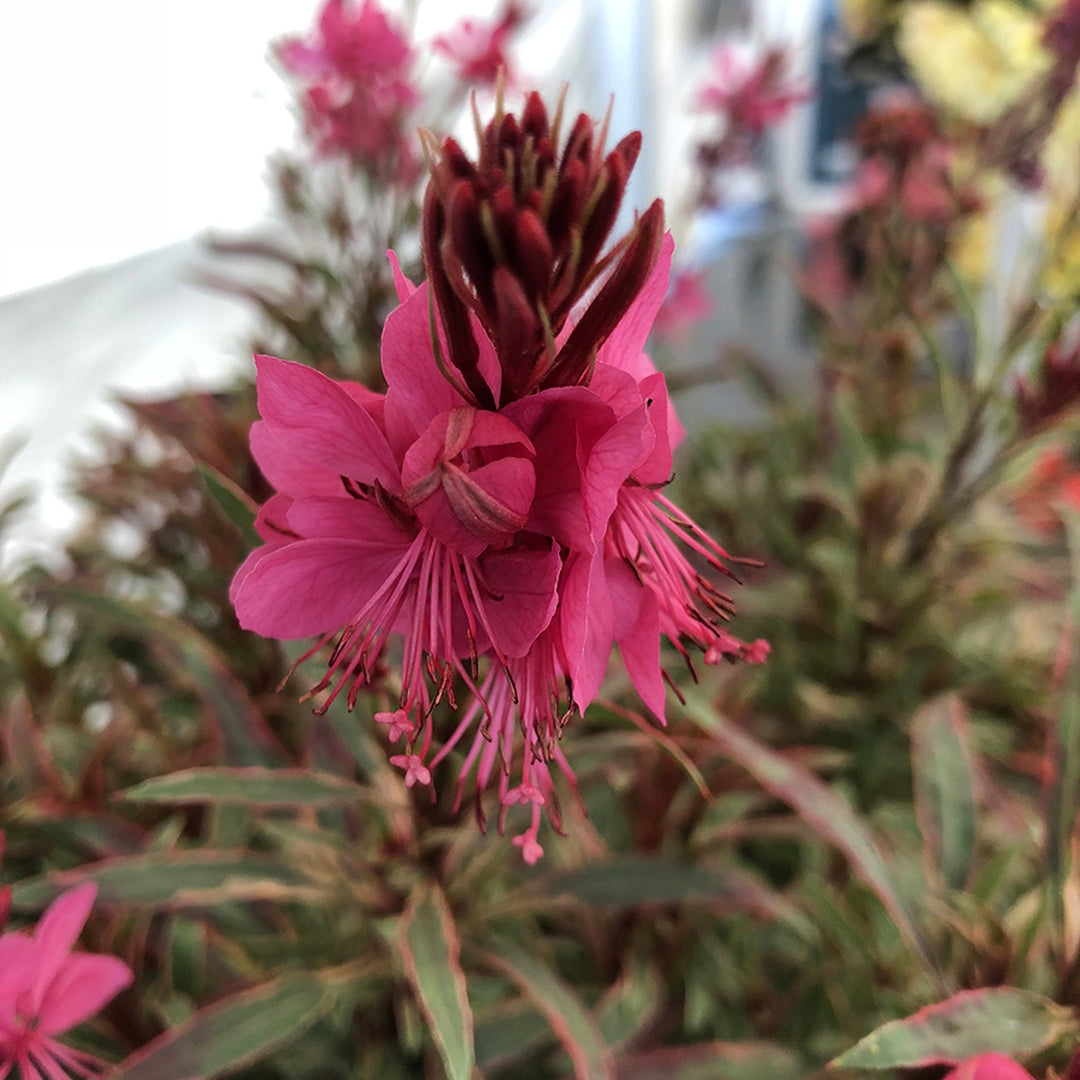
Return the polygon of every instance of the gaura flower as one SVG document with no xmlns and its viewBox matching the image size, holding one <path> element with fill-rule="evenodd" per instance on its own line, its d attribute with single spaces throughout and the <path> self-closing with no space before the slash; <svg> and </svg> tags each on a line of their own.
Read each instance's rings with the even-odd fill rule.
<svg viewBox="0 0 1080 1080">
<path fill-rule="evenodd" d="M 251 431 L 252 453 L 277 492 L 263 507 L 255 524 L 266 542 L 237 571 L 230 594 L 242 626 L 274 638 L 318 637 L 304 659 L 333 642 L 327 673 L 310 694 L 326 694 L 319 711 L 344 692 L 350 707 L 376 674 L 384 652 L 400 642 L 398 707 L 376 715 L 393 743 L 406 743 L 392 758 L 410 787 L 431 785 L 434 770 L 456 746 L 465 749 L 455 800 L 474 776 L 477 814 L 483 824 L 482 792 L 498 787 L 500 831 L 511 807 L 528 806 L 531 824 L 515 841 L 527 863 L 541 857 L 538 829 L 543 813 L 560 830 L 561 816 L 549 767 L 553 763 L 575 784 L 558 742 L 567 722 L 596 698 L 615 645 L 645 705 L 664 721 L 660 639 L 665 634 L 684 656 L 696 644 L 707 660 L 765 658 L 765 642 L 746 645 L 726 631 L 732 600 L 713 585 L 704 568 L 732 577 L 731 558 L 662 494 L 681 432 L 662 377 L 643 350 L 667 286 L 673 244 L 662 236 L 662 205 L 655 204 L 600 272 L 583 270 L 582 243 L 608 185 L 625 183 L 626 158 L 591 150 L 592 127 L 579 118 L 558 171 L 551 156 L 546 201 L 472 163 L 453 145 L 437 165 L 426 202 L 425 257 L 434 278 L 415 289 L 393 261 L 400 305 L 386 321 L 381 350 L 386 395 L 331 380 L 309 368 L 268 357 L 256 358 L 260 420 Z M 493 138 L 503 139 L 504 161 L 543 171 L 546 113 L 533 94 L 523 122 L 501 114 Z M 540 346 L 505 327 L 499 312 L 508 279 L 532 274 L 528 307 L 543 328 Z M 473 251 L 468 271 L 459 256 L 474 242 L 459 226 L 476 211 L 489 226 L 487 263 Z M 552 257 L 553 244 L 541 242 L 544 272 L 530 259 L 529 242 L 570 235 L 571 264 Z M 575 177 L 569 208 L 579 216 L 551 230 L 562 176 Z M 435 708 L 443 700 L 458 713 L 456 727 L 436 747 Z M 561 308 L 587 278 L 597 286 L 579 305 Z M 445 200 L 446 169 L 464 184 Z M 560 363 L 575 340 L 583 351 L 569 368 Z M 610 224 L 590 242 L 596 260 Z M 597 184 L 591 207 L 577 200 Z"/>
<path fill-rule="evenodd" d="M 286 39 L 275 50 L 284 67 L 305 86 L 301 98 L 306 126 L 322 154 L 341 154 L 369 168 L 387 181 L 407 175 L 414 156 L 406 135 L 405 117 L 419 98 L 409 76 L 414 53 L 406 36 L 394 26 L 374 0 L 365 0 L 356 11 L 346 6 L 346 0 L 327 0 L 320 14 L 316 31 L 311 40 Z"/>
<path fill-rule="evenodd" d="M 454 63 L 458 77 L 463 83 L 495 86 L 501 74 L 507 82 L 512 82 L 512 69 L 506 52 L 513 34 L 528 16 L 525 6 L 516 0 L 509 0 L 497 18 L 490 24 L 466 17 L 449 32 L 434 39 L 434 48 Z"/>
<path fill-rule="evenodd" d="M 776 124 L 796 105 L 806 101 L 809 96 L 808 90 L 791 82 L 786 72 L 787 54 L 782 48 L 774 47 L 765 51 L 759 60 L 752 62 L 731 45 L 727 44 L 714 49 L 709 77 L 697 93 L 696 104 L 699 109 L 717 113 L 723 118 L 727 132 L 741 140 L 754 140 Z"/>
<path fill-rule="evenodd" d="M 0 1080 L 16 1069 L 22 1080 L 59 1080 L 68 1075 L 85 1078 L 97 1075 L 100 1064 L 95 1058 L 62 1045 L 55 1037 L 88 1019 L 131 983 L 133 975 L 127 965 L 115 957 L 72 951 L 96 897 L 96 885 L 85 884 L 61 895 L 46 911 L 33 933 L 10 932 L 0 936 Z"/>
</svg>

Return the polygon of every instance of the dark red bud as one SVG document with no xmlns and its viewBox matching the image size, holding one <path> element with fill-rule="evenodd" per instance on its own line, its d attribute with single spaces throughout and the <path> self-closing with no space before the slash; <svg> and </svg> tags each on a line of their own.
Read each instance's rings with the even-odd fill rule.
<svg viewBox="0 0 1080 1080">
<path fill-rule="evenodd" d="M 534 91 L 529 94 L 523 111 L 521 123 L 522 130 L 536 140 L 538 144 L 541 138 L 547 135 L 549 128 L 547 113 L 540 94 Z"/>
<path fill-rule="evenodd" d="M 552 243 L 538 214 L 530 209 L 524 209 L 517 214 L 516 229 L 517 264 L 522 278 L 531 294 L 537 296 L 545 293 L 550 283 L 554 259 L 554 252 Z"/>
<path fill-rule="evenodd" d="M 571 226 L 577 221 L 585 202 L 586 169 L 582 162 L 574 160 L 564 171 L 557 184 L 548 215 L 547 228 L 554 244 L 561 246 L 568 235 Z"/>
<path fill-rule="evenodd" d="M 645 283 L 658 258 L 664 230 L 664 212 L 662 200 L 656 199 L 637 223 L 631 241 L 600 291 L 584 313 L 561 350 L 545 383 L 549 385 L 575 385 L 586 376 L 599 348 L 618 324 Z"/>
<path fill-rule="evenodd" d="M 495 293 L 496 319 L 494 342 L 503 373 L 502 402 L 507 402 L 521 396 L 529 386 L 533 367 L 531 359 L 540 330 L 538 317 L 516 276 L 507 267 L 498 267 L 493 276 Z"/>
<path fill-rule="evenodd" d="M 579 114 L 569 135 L 560 166 L 560 174 L 564 173 L 571 161 L 581 161 L 588 170 L 592 153 L 592 140 L 594 129 L 593 122 L 584 114 Z"/>
<path fill-rule="evenodd" d="M 642 144 L 642 132 L 634 131 L 626 135 L 613 150 L 613 154 L 618 155 L 624 162 L 627 174 L 633 170 L 639 155 Z"/>
</svg>

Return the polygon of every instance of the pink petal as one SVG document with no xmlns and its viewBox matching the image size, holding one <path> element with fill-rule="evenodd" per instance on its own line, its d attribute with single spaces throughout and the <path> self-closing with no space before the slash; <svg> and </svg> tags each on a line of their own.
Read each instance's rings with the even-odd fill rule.
<svg viewBox="0 0 1080 1080">
<path fill-rule="evenodd" d="M 439 371 L 432 350 L 429 305 L 429 285 L 425 282 L 389 315 L 384 326 L 381 344 L 382 369 L 387 382 L 386 422 L 390 444 L 402 454 L 439 414 L 466 403 Z"/>
<path fill-rule="evenodd" d="M 133 974 L 126 964 L 112 956 L 77 953 L 67 958 L 63 966 L 51 982 L 39 1011 L 39 1030 L 48 1035 L 60 1033 L 80 1023 L 96 1013 L 133 980 Z"/>
<path fill-rule="evenodd" d="M 583 713 L 599 691 L 604 679 L 614 640 L 613 614 L 602 552 L 598 551 L 591 555 L 573 554 L 568 557 L 559 587 L 560 603 L 560 623 L 575 703 Z"/>
<path fill-rule="evenodd" d="M 30 988 L 35 974 L 37 949 L 33 940 L 23 933 L 13 931 L 0 936 L 0 1017 L 11 1014 L 19 997 Z"/>
<path fill-rule="evenodd" d="M 268 543 L 280 543 L 290 539 L 293 531 L 288 523 L 288 511 L 294 501 L 291 496 L 276 493 L 261 506 L 254 522 L 255 530 L 262 539 Z"/>
<path fill-rule="evenodd" d="M 678 428 L 681 439 L 682 429 L 671 408 L 664 376 L 659 372 L 642 380 L 640 384 L 640 392 L 648 411 L 648 418 L 653 434 L 652 449 L 634 469 L 633 477 L 644 485 L 665 484 L 672 478 L 673 464 L 672 419 Z"/>
<path fill-rule="evenodd" d="M 583 493 L 584 475 L 590 455 L 600 438 L 614 426 L 616 418 L 612 409 L 585 387 L 551 389 L 513 402 L 502 410 L 531 440 L 536 451 L 534 462 L 536 486 L 528 528 L 552 537 L 559 543 L 576 551 L 591 551 L 595 544 Z"/>
<path fill-rule="evenodd" d="M 636 691 L 644 703 L 666 727 L 665 691 L 660 660 L 660 631 L 658 607 L 654 594 L 640 583 L 630 566 L 622 559 L 608 559 L 606 563 L 607 582 L 612 602 L 616 638 L 624 664 Z"/>
<path fill-rule="evenodd" d="M 249 439 L 253 456 L 265 478 L 278 492 L 290 495 L 341 495 L 344 489 L 339 475 L 327 468 L 316 466 L 296 456 L 289 445 L 277 438 L 271 426 L 264 420 L 254 422 L 250 430 Z"/>
<path fill-rule="evenodd" d="M 675 241 L 668 231 L 663 239 L 660 252 L 652 272 L 637 297 L 599 351 L 597 361 L 630 371 L 629 365 L 635 362 L 643 351 L 650 331 L 667 292 Z"/>
<path fill-rule="evenodd" d="M 36 927 L 33 938 L 38 954 L 32 999 L 32 1011 L 35 1016 L 39 1013 L 44 993 L 57 972 L 67 959 L 88 918 L 97 894 L 97 884 L 88 882 L 62 894 L 49 906 Z"/>
<path fill-rule="evenodd" d="M 292 452 L 297 458 L 318 468 L 369 484 L 377 480 L 392 493 L 400 493 L 398 466 L 385 437 L 374 420 L 342 387 L 313 368 L 259 355 L 256 359 L 258 401 L 260 413 L 286 451 Z"/>
<path fill-rule="evenodd" d="M 302 540 L 254 552 L 239 569 L 229 592 L 241 626 L 264 636 L 288 640 L 329 632 L 348 624 L 381 585 L 402 558 L 402 549 L 356 540 L 318 538 Z"/>
<path fill-rule="evenodd" d="M 620 420 L 599 439 L 589 455 L 583 477 L 582 487 L 592 538 L 599 543 L 606 532 L 609 519 L 617 503 L 620 488 L 651 445 L 653 434 L 646 426 L 647 413 L 639 398 L 638 410 Z"/>
<path fill-rule="evenodd" d="M 415 292 L 417 287 L 404 275 L 396 252 L 391 249 L 386 254 L 391 264 L 396 292 L 399 303 L 403 303 Z"/>
<path fill-rule="evenodd" d="M 558 606 L 559 599 L 557 589 L 562 560 L 555 547 L 545 551 L 514 550 L 505 552 L 488 552 L 479 560 L 484 582 L 498 599 L 485 602 L 485 611 L 495 638 L 493 643 L 505 657 L 521 657 L 525 655 L 541 632 L 548 626 Z"/>
<path fill-rule="evenodd" d="M 394 522 L 381 507 L 372 502 L 349 498 L 315 497 L 295 500 L 288 510 L 288 526 L 303 538 L 330 538 L 360 541 L 373 548 L 385 548 L 402 554 L 413 540 L 415 534 Z"/>
</svg>

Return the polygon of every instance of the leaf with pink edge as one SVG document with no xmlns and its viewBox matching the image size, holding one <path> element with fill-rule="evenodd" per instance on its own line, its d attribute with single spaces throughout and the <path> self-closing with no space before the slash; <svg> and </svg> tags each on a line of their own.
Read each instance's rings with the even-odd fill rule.
<svg viewBox="0 0 1080 1080">
<path fill-rule="evenodd" d="M 576 1080 L 615 1080 L 614 1060 L 596 1021 L 573 991 L 547 966 L 524 950 L 504 940 L 492 951 L 484 954 L 485 960 L 512 981 L 546 1019 L 571 1058 Z"/>
<path fill-rule="evenodd" d="M 712 735 L 725 753 L 749 772 L 774 797 L 790 806 L 817 835 L 843 853 L 853 869 L 876 894 L 927 970 L 937 976 L 937 966 L 907 900 L 899 892 L 881 850 L 850 804 L 794 759 L 772 749 L 718 715 L 713 707 L 696 695 L 689 695 L 688 711 L 698 724 Z"/>
<path fill-rule="evenodd" d="M 401 953 L 407 975 L 427 1020 L 445 1066 L 449 1080 L 471 1080 L 475 1063 L 472 1011 L 467 998 L 465 976 L 460 964 L 460 946 L 452 914 L 438 885 L 421 885 L 411 895 L 401 921 Z"/>
<path fill-rule="evenodd" d="M 997 987 L 959 992 L 944 1001 L 929 1006 L 904 1019 L 887 1022 L 830 1063 L 830 1067 L 849 1069 L 894 1069 L 958 1063 L 974 1055 L 990 1051 L 1021 1059 L 1030 1057 L 1066 1038 L 1076 1040 L 1080 1027 L 1073 1010 L 1034 993 L 1011 987 Z"/>
<path fill-rule="evenodd" d="M 331 983 L 316 973 L 284 977 L 231 996 L 201 1010 L 184 1023 L 164 1033 L 121 1063 L 113 1075 L 113 1080 L 210 1080 L 261 1060 L 298 1037 L 328 1011 L 336 999 Z"/>
</svg>

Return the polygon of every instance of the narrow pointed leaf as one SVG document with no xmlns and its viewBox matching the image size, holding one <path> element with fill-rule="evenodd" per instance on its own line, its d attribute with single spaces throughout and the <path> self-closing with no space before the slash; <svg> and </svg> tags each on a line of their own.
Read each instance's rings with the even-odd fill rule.
<svg viewBox="0 0 1080 1080">
<path fill-rule="evenodd" d="M 201 1010 L 184 1023 L 160 1036 L 119 1065 L 112 1080 L 211 1080 L 261 1060 L 301 1035 L 327 1010 L 334 1000 L 330 987 L 316 973 L 286 977 L 230 997 Z"/>
<path fill-rule="evenodd" d="M 142 782 L 120 793 L 118 797 L 129 802 L 174 804 L 233 803 L 263 806 L 315 806 L 362 801 L 368 798 L 368 792 L 361 786 L 329 773 L 299 769 L 273 769 L 258 767 L 207 767 L 183 770 Z"/>
<path fill-rule="evenodd" d="M 1072 1010 L 1033 993 L 1009 987 L 961 991 L 944 1001 L 927 1007 L 907 1018 L 886 1023 L 830 1063 L 831 1067 L 857 1069 L 881 1069 L 914 1068 L 938 1064 L 954 1064 L 978 1053 L 995 1052 L 1017 1059 L 1029 1058 L 1067 1036 L 1075 1040 L 1080 1027 Z"/>
<path fill-rule="evenodd" d="M 709 704 L 697 697 L 687 708 L 696 721 L 716 739 L 726 754 L 748 771 L 774 797 L 790 806 L 817 835 L 843 853 L 854 871 L 877 895 L 928 971 L 937 974 L 936 965 L 907 901 L 899 893 L 883 856 L 871 834 L 849 804 L 812 773 L 789 757 L 775 751 L 717 715 Z"/>
<path fill-rule="evenodd" d="M 928 703 L 913 720 L 912 741 L 916 812 L 930 868 L 951 889 L 963 889 L 970 873 L 975 839 L 975 808 L 973 766 L 966 715 L 962 702 L 955 697 Z"/>
<path fill-rule="evenodd" d="M 614 1061 L 597 1023 L 574 992 L 546 965 L 512 943 L 502 941 L 493 952 L 485 953 L 485 960 L 511 980 L 544 1016 L 570 1056 L 577 1080 L 615 1080 Z"/>
<path fill-rule="evenodd" d="M 83 870 L 67 871 L 25 880 L 14 885 L 12 897 L 14 911 L 22 913 L 40 910 L 63 891 L 88 881 L 98 883 L 98 902 L 135 904 L 167 908 L 209 906 L 232 900 L 302 900 L 313 902 L 319 898 L 319 891 L 304 878 L 299 869 L 277 860 L 249 855 L 239 856 L 230 853 L 165 850 L 129 857 L 103 860 Z"/>
<path fill-rule="evenodd" d="M 234 482 L 206 463 L 201 462 L 196 464 L 196 468 L 207 492 L 222 511 L 227 519 L 236 527 L 249 545 L 255 547 L 262 543 L 262 539 L 255 529 L 254 525 L 257 509 L 248 495 Z"/>
<path fill-rule="evenodd" d="M 460 946 L 452 915 L 440 889 L 434 885 L 419 887 L 411 896 L 402 918 L 401 931 L 401 947 L 407 975 L 416 994 L 444 1063 L 449 1080 L 469 1080 L 474 1068 L 473 1017 L 466 993 L 465 976 L 460 964 Z"/>
</svg>

